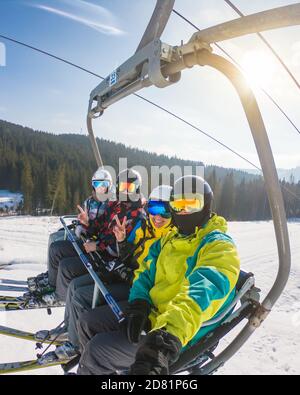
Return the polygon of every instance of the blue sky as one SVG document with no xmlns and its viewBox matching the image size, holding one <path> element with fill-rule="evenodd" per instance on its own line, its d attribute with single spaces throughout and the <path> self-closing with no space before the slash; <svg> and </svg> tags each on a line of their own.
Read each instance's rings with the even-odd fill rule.
<svg viewBox="0 0 300 395">
<path fill-rule="evenodd" d="M 155 5 L 155 0 L 89 0 L 0 0 L 0 33 L 39 47 L 105 76 L 134 53 Z M 98 79 L 37 53 L 0 39 L 0 50 L 5 44 L 6 54 L 6 67 L 0 66 L 0 118 L 41 130 L 57 133 L 86 133 L 85 119 L 90 91 L 99 83 Z M 108 109 L 102 119 L 95 122 L 95 131 L 97 136 L 153 151 L 201 161 L 226 167 L 249 168 L 249 165 L 204 136 L 135 98 L 130 97 Z M 253 162 L 259 165 L 254 144 L 244 114 L 236 94 L 224 77 L 209 68 L 195 68 L 184 72 L 182 79 L 178 84 L 164 90 L 149 88 L 140 93 L 179 114 L 205 131 L 222 140 Z M 261 71 L 261 82 L 300 128 L 300 92 L 284 71 L 255 36 L 248 36 L 220 43 L 226 50 L 254 74 L 253 78 L 258 78 L 258 66 Z M 276 161 L 277 167 L 290 168 L 300 165 L 300 136 L 262 93 L 257 89 L 257 96 L 269 134 Z M 174 7 L 202 29 L 238 17 L 222 0 L 177 0 Z M 300 26 L 264 33 L 266 37 L 282 57 L 300 82 Z M 162 38 L 167 43 L 175 45 L 190 38 L 195 30 L 173 14 Z M 234 0 L 235 4 L 246 14 L 298 2 L 281 0 L 254 1 Z"/>
</svg>

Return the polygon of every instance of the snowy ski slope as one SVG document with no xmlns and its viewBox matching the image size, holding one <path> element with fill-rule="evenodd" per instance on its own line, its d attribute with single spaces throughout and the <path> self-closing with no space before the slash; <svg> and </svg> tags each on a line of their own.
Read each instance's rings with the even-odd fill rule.
<svg viewBox="0 0 300 395">
<path fill-rule="evenodd" d="M 225 365 L 217 374 L 300 374 L 300 222 L 289 223 L 292 254 L 292 269 L 289 283 L 284 293 L 278 302 L 274 310 L 262 326 L 252 337 L 234 358 Z M 47 241 L 49 233 L 59 227 L 59 220 L 54 218 L 18 217 L 0 218 L 0 277 L 22 280 L 46 270 L 46 261 Z M 277 250 L 272 222 L 230 222 L 229 227 L 229 232 L 233 237 L 238 247 L 242 261 L 243 270 L 255 272 L 256 276 L 256 284 L 262 289 L 264 297 L 269 289 L 277 272 Z M 63 308 L 53 309 L 52 315 L 48 316 L 45 310 L 10 312 L 0 312 L 0 324 L 30 331 L 53 328 L 63 320 Z M 35 358 L 34 343 L 0 336 L 0 363 Z M 29 373 L 33 374 L 62 374 L 62 370 L 58 366 Z M 229 337 L 224 341 L 224 345 L 228 342 Z"/>
</svg>

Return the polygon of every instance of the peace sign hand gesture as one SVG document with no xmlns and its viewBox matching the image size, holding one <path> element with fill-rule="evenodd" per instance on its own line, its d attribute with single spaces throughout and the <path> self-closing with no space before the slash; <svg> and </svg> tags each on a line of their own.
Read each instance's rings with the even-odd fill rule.
<svg viewBox="0 0 300 395">
<path fill-rule="evenodd" d="M 83 210 L 81 206 L 79 205 L 77 205 L 77 207 L 80 212 L 78 216 L 79 217 L 77 217 L 81 224 L 85 225 L 86 226 L 90 225 L 89 224 L 89 219 L 87 210 Z"/>
<path fill-rule="evenodd" d="M 122 223 L 120 221 L 117 215 L 115 217 L 116 224 L 113 229 L 113 231 L 115 235 L 117 241 L 120 242 L 124 241 L 126 237 L 126 227 L 127 217 L 125 216 Z"/>
</svg>

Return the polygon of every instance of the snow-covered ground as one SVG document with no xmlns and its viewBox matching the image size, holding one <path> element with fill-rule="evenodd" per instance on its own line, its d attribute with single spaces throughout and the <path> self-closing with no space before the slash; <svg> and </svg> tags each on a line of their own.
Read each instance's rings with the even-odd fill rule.
<svg viewBox="0 0 300 395">
<path fill-rule="evenodd" d="M 273 311 L 263 325 L 254 334 L 239 352 L 217 374 L 300 374 L 300 222 L 289 223 L 292 257 L 292 270 L 288 285 Z M 0 218 L 0 278 L 25 279 L 46 270 L 46 260 L 47 242 L 49 233 L 59 227 L 59 220 L 54 218 L 12 217 L 10 218 Z M 262 290 L 264 297 L 272 284 L 277 272 L 277 250 L 272 222 L 231 222 L 229 226 L 229 232 L 235 240 L 239 250 L 242 261 L 242 268 L 247 271 L 253 271 L 256 275 L 256 283 Z M 53 309 L 52 315 L 48 316 L 45 310 L 10 312 L 0 312 L 0 324 L 30 331 L 53 328 L 63 320 L 63 308 Z M 16 339 L 0 336 L 0 363 L 14 361 L 31 359 L 35 358 L 34 343 Z M 61 368 L 55 367 L 31 372 L 29 374 L 62 374 Z M 233 334 L 224 339 L 224 344 L 228 343 Z"/>
</svg>

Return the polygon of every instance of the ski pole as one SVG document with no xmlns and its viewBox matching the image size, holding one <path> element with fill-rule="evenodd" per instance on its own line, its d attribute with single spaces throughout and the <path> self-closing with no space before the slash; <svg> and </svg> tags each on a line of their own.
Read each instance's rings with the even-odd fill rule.
<svg viewBox="0 0 300 395">
<path fill-rule="evenodd" d="M 99 288 L 98 288 L 95 283 L 94 288 L 92 304 L 92 309 L 94 309 L 96 307 L 98 299 L 99 299 Z M 95 254 L 104 266 L 105 266 L 104 260 L 102 258 L 96 251 Z M 93 257 L 93 253 L 89 253 L 90 256 L 96 265 L 98 266 L 96 262 L 96 260 L 94 256 Z M 84 242 L 86 242 L 86 238 L 81 235 L 81 240 Z"/>
<path fill-rule="evenodd" d="M 94 270 L 91 264 L 78 245 L 73 235 L 68 228 L 65 222 L 63 217 L 60 217 L 60 220 L 65 230 L 69 240 L 71 242 L 79 257 L 93 279 L 96 285 L 99 289 L 104 298 L 117 318 L 118 322 L 122 322 L 125 318 L 123 313 L 120 309 L 118 305 L 112 296 L 108 291 Z"/>
</svg>

